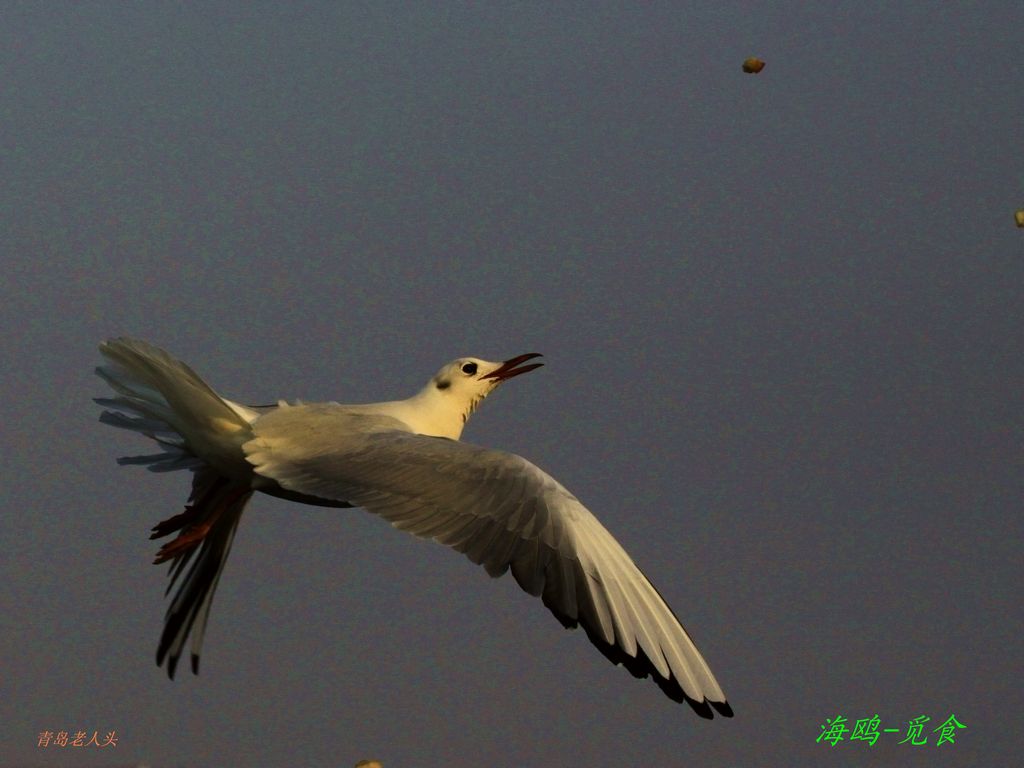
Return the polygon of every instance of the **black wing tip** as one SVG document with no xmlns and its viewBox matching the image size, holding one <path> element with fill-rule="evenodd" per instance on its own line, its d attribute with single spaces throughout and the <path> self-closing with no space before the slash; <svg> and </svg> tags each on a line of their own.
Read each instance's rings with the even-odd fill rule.
<svg viewBox="0 0 1024 768">
<path fill-rule="evenodd" d="M 699 702 L 686 694 L 675 678 L 665 680 L 656 672 L 651 675 L 662 690 L 668 697 L 680 703 L 685 701 L 694 711 L 697 715 L 704 719 L 713 720 L 716 712 L 722 717 L 731 718 L 735 715 L 727 701 L 715 701 L 705 698 Z"/>
<path fill-rule="evenodd" d="M 166 671 L 169 679 L 173 681 L 175 674 L 178 660 L 176 657 L 167 655 L 167 650 L 161 647 L 158 650 L 156 659 L 157 667 L 163 667 L 166 659 Z"/>
<path fill-rule="evenodd" d="M 166 670 L 169 679 L 173 680 L 176 673 L 179 660 L 179 656 L 168 655 L 167 649 L 161 648 L 157 651 L 156 662 L 158 667 L 163 667 L 166 660 Z M 199 669 L 200 657 L 195 654 L 191 654 L 190 661 L 191 672 L 195 675 L 199 675 Z"/>
<path fill-rule="evenodd" d="M 584 624 L 583 627 L 589 639 L 613 664 L 622 666 L 638 679 L 649 678 L 653 680 L 667 697 L 678 703 L 687 702 L 696 714 L 705 719 L 713 719 L 716 711 L 722 717 L 733 718 L 733 710 L 727 701 L 712 701 L 706 698 L 700 701 L 695 700 L 687 695 L 678 681 L 674 676 L 666 678 L 659 673 L 642 649 L 638 647 L 636 655 L 632 656 L 616 645 L 610 644 L 594 630 Z M 564 617 L 555 611 L 556 616 L 567 627 L 572 628 L 579 623 L 569 617 Z"/>
<path fill-rule="evenodd" d="M 712 701 L 711 704 L 720 715 L 727 718 L 733 718 L 734 713 L 730 705 L 727 701 L 717 702 Z"/>
<path fill-rule="evenodd" d="M 734 715 L 732 708 L 726 701 L 719 702 L 710 700 L 705 698 L 702 702 L 697 702 L 684 694 L 686 701 L 696 713 L 701 717 L 709 720 L 713 719 L 716 711 L 721 717 L 732 718 Z"/>
<path fill-rule="evenodd" d="M 714 718 L 714 713 L 707 700 L 705 699 L 700 702 L 685 696 L 685 700 L 697 715 L 704 719 L 711 720 Z"/>
</svg>

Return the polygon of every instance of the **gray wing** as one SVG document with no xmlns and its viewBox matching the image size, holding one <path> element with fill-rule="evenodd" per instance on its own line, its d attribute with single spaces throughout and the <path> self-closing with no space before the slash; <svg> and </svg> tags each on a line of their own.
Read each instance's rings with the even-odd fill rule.
<svg viewBox="0 0 1024 768">
<path fill-rule="evenodd" d="M 524 591 L 539 597 L 566 627 L 582 626 L 593 643 L 614 663 L 621 663 L 636 677 L 650 676 L 675 701 L 687 700 L 700 715 L 711 718 L 711 706 L 727 717 L 732 713 L 723 693 L 698 650 L 667 604 L 614 538 L 576 498 L 546 473 L 519 456 L 457 441 L 408 433 L 391 419 L 353 414 L 341 407 L 319 404 L 280 408 L 260 417 L 253 425 L 255 438 L 243 446 L 257 473 L 296 493 L 360 505 L 390 521 L 396 528 L 449 545 L 497 577 L 509 570 Z"/>
</svg>

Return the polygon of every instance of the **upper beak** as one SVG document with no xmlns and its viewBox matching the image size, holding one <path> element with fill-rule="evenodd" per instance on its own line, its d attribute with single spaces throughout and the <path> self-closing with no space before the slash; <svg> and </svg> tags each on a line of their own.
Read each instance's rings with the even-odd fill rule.
<svg viewBox="0 0 1024 768">
<path fill-rule="evenodd" d="M 496 379 L 496 382 L 500 382 L 516 376 L 533 370 L 542 366 L 542 363 L 536 363 L 516 368 L 522 362 L 542 356 L 538 353 L 528 353 L 510 359 L 505 361 L 495 370 L 480 377 L 482 379 Z"/>
</svg>

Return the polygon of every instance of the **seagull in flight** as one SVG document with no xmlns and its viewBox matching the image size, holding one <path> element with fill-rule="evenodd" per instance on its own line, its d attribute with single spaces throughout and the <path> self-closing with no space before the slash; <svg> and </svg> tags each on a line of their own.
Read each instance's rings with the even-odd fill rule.
<svg viewBox="0 0 1024 768">
<path fill-rule="evenodd" d="M 521 588 L 541 601 L 567 629 L 579 626 L 606 657 L 639 678 L 649 677 L 673 700 L 687 703 L 702 717 L 734 714 L 712 672 L 672 610 L 612 535 L 580 501 L 552 477 L 520 456 L 459 441 L 467 420 L 481 402 L 503 382 L 540 367 L 535 352 L 495 363 L 467 356 L 444 365 L 419 392 L 408 399 L 369 404 L 281 402 L 271 406 L 245 406 L 218 395 L 191 368 L 159 348 L 139 340 L 118 337 L 99 346 L 107 363 L 95 369 L 116 395 L 95 400 L 105 409 L 99 421 L 143 434 L 158 443 L 160 453 L 120 458 L 119 464 L 143 465 L 155 472 L 189 469 L 192 473 L 192 493 L 183 511 L 155 525 L 151 539 L 177 534 L 159 549 L 155 563 L 170 562 L 168 594 L 178 585 L 166 613 L 156 659 L 172 679 L 190 636 L 191 668 L 196 675 L 211 602 L 245 506 L 255 491 L 301 503 L 332 507 L 362 507 L 410 533 L 450 546 L 497 578 L 509 570 Z"/>
</svg>

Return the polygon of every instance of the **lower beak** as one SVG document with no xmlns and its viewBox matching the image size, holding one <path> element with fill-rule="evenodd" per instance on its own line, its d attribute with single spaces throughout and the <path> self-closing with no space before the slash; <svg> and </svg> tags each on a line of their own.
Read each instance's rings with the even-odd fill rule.
<svg viewBox="0 0 1024 768">
<path fill-rule="evenodd" d="M 508 379 L 533 370 L 542 366 L 542 363 L 536 363 L 516 368 L 522 363 L 541 356 L 539 353 L 527 353 L 529 354 L 520 355 L 505 361 L 495 370 L 480 377 L 482 379 L 495 379 L 497 383 Z"/>
</svg>

